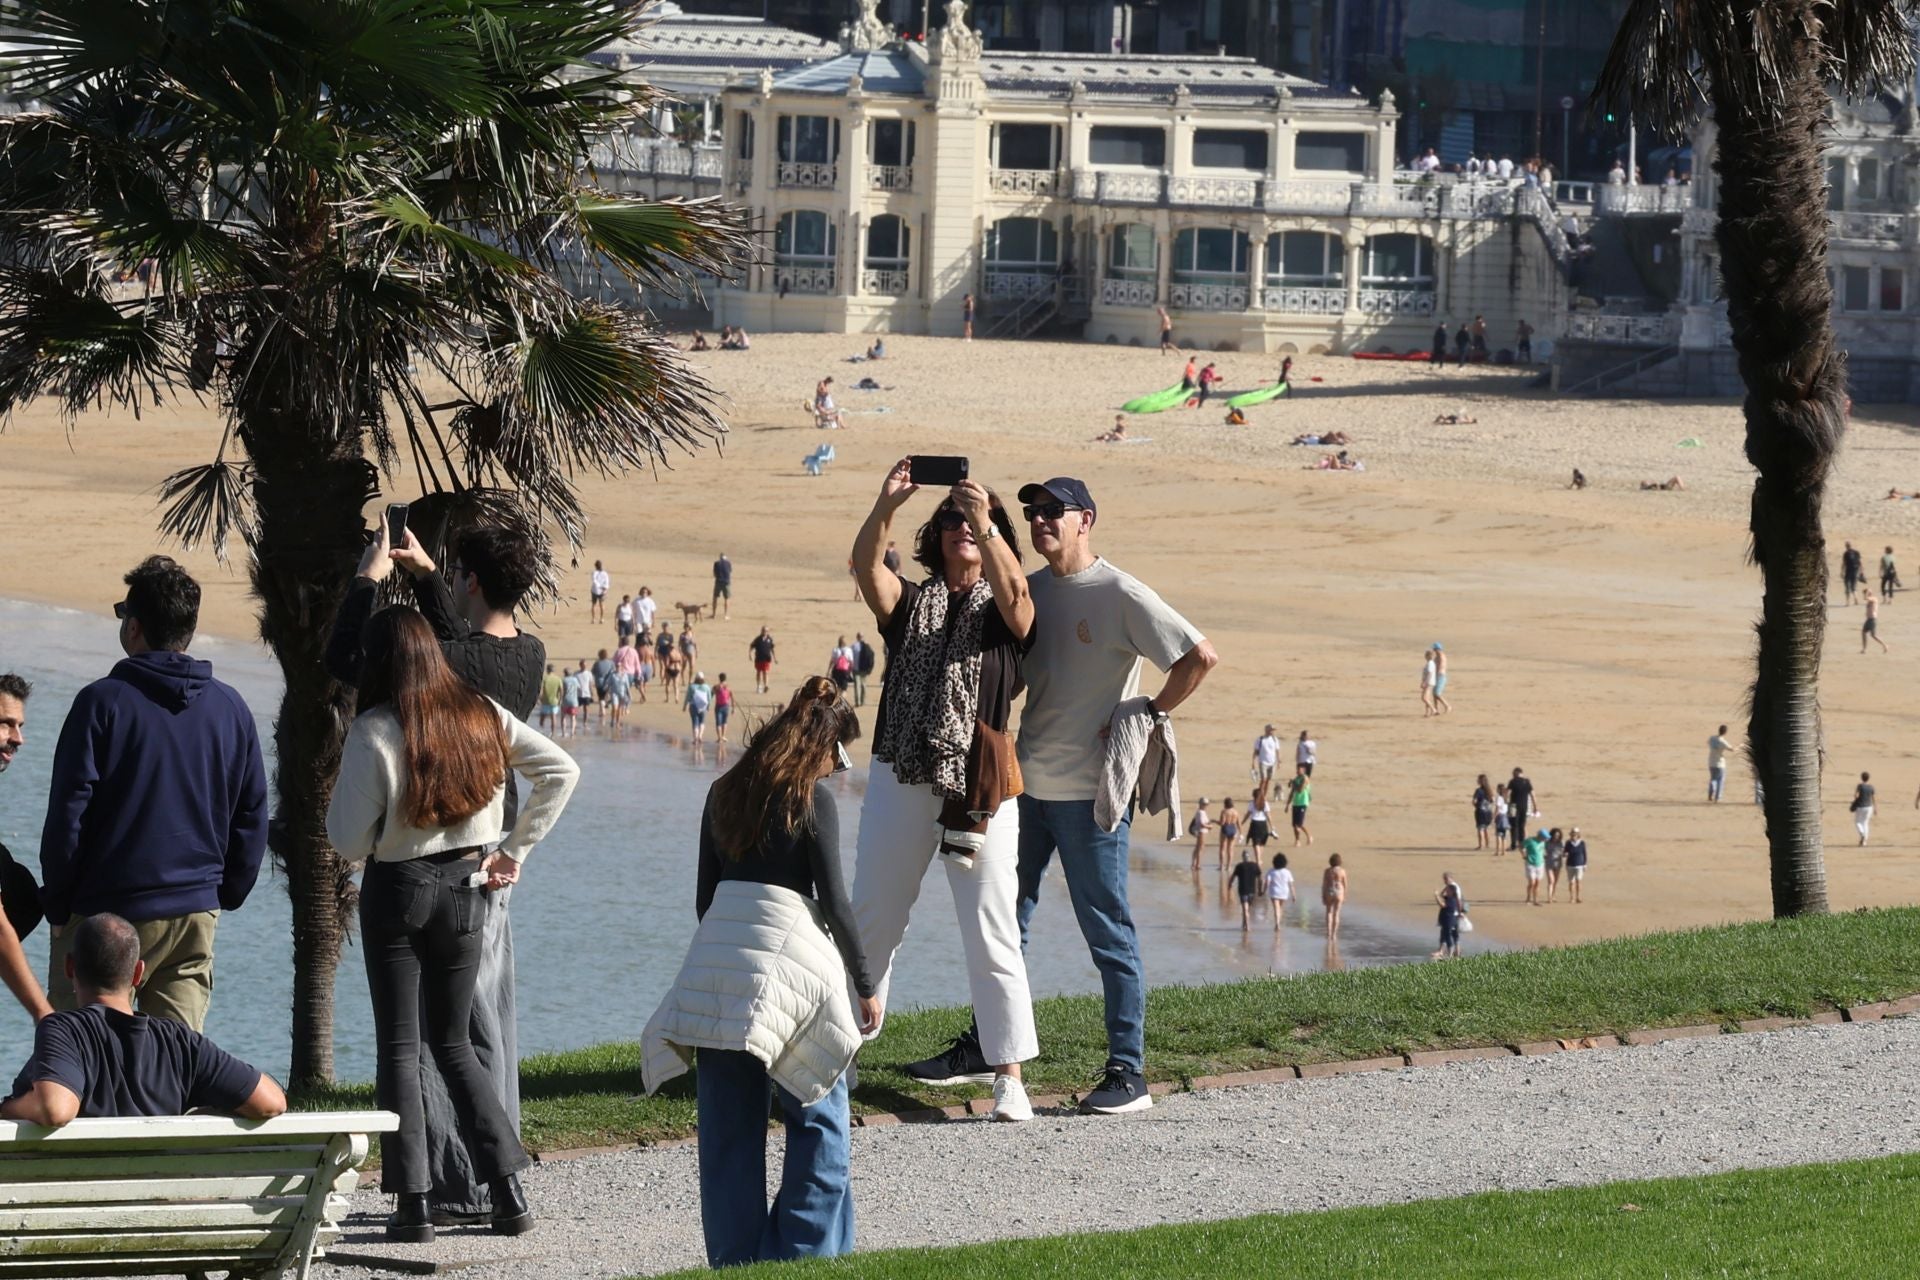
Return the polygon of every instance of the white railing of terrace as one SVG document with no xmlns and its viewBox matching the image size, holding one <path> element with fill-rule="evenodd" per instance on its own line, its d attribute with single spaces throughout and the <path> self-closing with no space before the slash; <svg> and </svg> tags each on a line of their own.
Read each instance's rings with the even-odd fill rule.
<svg viewBox="0 0 1920 1280">
<path fill-rule="evenodd" d="M 1261 206 L 1267 213 L 1346 213 L 1352 208 L 1354 183 L 1322 180 L 1288 180 L 1265 182 Z"/>
<path fill-rule="evenodd" d="M 867 169 L 868 185 L 870 189 L 884 191 L 908 191 L 912 189 L 913 171 L 912 166 L 874 165 Z"/>
<path fill-rule="evenodd" d="M 1363 286 L 1358 293 L 1358 307 L 1362 314 L 1379 317 L 1430 316 L 1435 312 L 1435 296 L 1431 288 L 1371 288 Z"/>
<path fill-rule="evenodd" d="M 984 294 L 989 299 L 1022 299 L 1053 291 L 1057 277 L 1054 271 L 996 271 L 990 266 L 985 275 Z"/>
<path fill-rule="evenodd" d="M 1594 207 L 1597 214 L 1608 215 L 1643 213 L 1683 213 L 1694 205 L 1691 185 L 1617 184 L 1603 184 L 1597 188 Z"/>
<path fill-rule="evenodd" d="M 1909 226 L 1914 222 L 1910 214 L 1894 213 L 1837 212 L 1831 215 L 1831 235 L 1838 239 L 1901 243 L 1906 240 Z"/>
<path fill-rule="evenodd" d="M 1574 312 L 1566 316 L 1562 337 L 1591 341 L 1621 343 L 1637 345 L 1662 345 L 1673 342 L 1679 335 L 1678 317 L 1668 313 L 1642 313 Z"/>
<path fill-rule="evenodd" d="M 807 265 L 787 265 L 776 262 L 774 273 L 776 292 L 784 292 L 822 295 L 835 293 L 835 268 L 831 266 Z"/>
<path fill-rule="evenodd" d="M 1136 279 L 1117 277 L 1109 277 L 1101 281 L 1100 301 L 1103 305 L 1118 306 L 1152 306 L 1157 304 L 1157 282 L 1153 279 Z"/>
<path fill-rule="evenodd" d="M 812 189 L 831 189 L 837 185 L 837 164 L 827 163 L 780 161 L 777 167 L 776 184 L 781 187 Z"/>
<path fill-rule="evenodd" d="M 1239 178 L 1177 177 L 1168 182 L 1168 200 L 1170 204 L 1217 207 L 1253 208 L 1258 206 L 1260 181 L 1256 179 Z"/>
<path fill-rule="evenodd" d="M 1249 289 L 1245 284 L 1176 281 L 1169 285 L 1168 304 L 1172 308 L 1191 311 L 1245 311 L 1248 306 Z"/>
<path fill-rule="evenodd" d="M 1345 311 L 1347 293 L 1343 287 L 1284 286 L 1270 284 L 1263 289 L 1261 297 L 1262 308 L 1267 311 L 1301 315 L 1340 315 Z"/>
<path fill-rule="evenodd" d="M 903 267 L 869 268 L 862 271 L 862 289 L 869 294 L 892 296 L 903 296 L 909 292 L 909 272 Z"/>
<path fill-rule="evenodd" d="M 1063 189 L 1060 172 L 1052 170 L 994 169 L 989 171 L 989 188 L 993 193 L 1007 195 L 1053 196 Z"/>
</svg>

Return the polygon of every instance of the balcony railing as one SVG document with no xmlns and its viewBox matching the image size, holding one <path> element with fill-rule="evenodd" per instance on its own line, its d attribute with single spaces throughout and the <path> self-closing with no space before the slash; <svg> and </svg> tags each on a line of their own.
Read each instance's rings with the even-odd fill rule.
<svg viewBox="0 0 1920 1280">
<path fill-rule="evenodd" d="M 1396 183 L 1387 185 L 1363 184 L 1355 189 L 1354 212 L 1364 214 L 1421 217 L 1436 217 L 1441 207 L 1441 187 L 1425 183 L 1408 184 Z"/>
<path fill-rule="evenodd" d="M 1355 184 L 1343 181 L 1321 180 L 1288 180 L 1262 183 L 1264 189 L 1262 207 L 1268 213 L 1347 213 L 1351 209 Z"/>
<path fill-rule="evenodd" d="M 1257 208 L 1260 182 L 1256 179 L 1238 178 L 1176 177 L 1168 182 L 1168 203 L 1175 205 L 1241 208 Z"/>
<path fill-rule="evenodd" d="M 1052 196 L 1058 194 L 1062 186 L 1060 172 L 1052 170 L 994 169 L 989 171 L 989 189 L 996 194 L 1015 195 Z"/>
<path fill-rule="evenodd" d="M 868 185 L 870 189 L 882 191 L 911 191 L 913 180 L 913 170 L 911 166 L 901 165 L 871 165 L 867 170 Z"/>
<path fill-rule="evenodd" d="M 909 274 L 905 266 L 878 268 L 870 267 L 862 271 L 862 288 L 864 292 L 878 295 L 903 296 L 909 292 Z"/>
<path fill-rule="evenodd" d="M 1174 282 L 1169 285 L 1168 304 L 1171 308 L 1194 311 L 1242 311 L 1247 310 L 1249 291 L 1246 285 L 1220 282 Z"/>
<path fill-rule="evenodd" d="M 1678 318 L 1668 313 L 1646 314 L 1579 313 L 1567 315 L 1563 336 L 1568 338 L 1639 345 L 1662 345 L 1673 342 L 1679 335 Z"/>
<path fill-rule="evenodd" d="M 990 266 L 985 276 L 984 294 L 987 298 L 996 300 L 1023 299 L 1053 290 L 1058 274 L 1055 270 L 996 270 Z"/>
<path fill-rule="evenodd" d="M 1672 186 L 1648 184 L 1604 184 L 1596 190 L 1595 213 L 1605 215 L 1665 213 L 1683 213 L 1694 204 L 1691 185 L 1677 184 Z"/>
<path fill-rule="evenodd" d="M 1158 205 L 1163 199 L 1166 179 L 1163 173 L 1113 173 L 1078 169 L 1073 175 L 1073 195 L 1075 199 L 1107 204 Z"/>
<path fill-rule="evenodd" d="M 1435 296 L 1431 288 L 1375 288 L 1362 285 L 1358 295 L 1359 310 L 1366 315 L 1387 318 L 1406 316 L 1431 316 L 1435 309 Z"/>
<path fill-rule="evenodd" d="M 830 265 L 789 265 L 776 263 L 774 274 L 775 292 L 810 294 L 831 294 L 835 292 L 835 268 Z"/>
<path fill-rule="evenodd" d="M 1344 287 L 1268 285 L 1262 292 L 1262 308 L 1268 311 L 1304 315 L 1341 315 L 1346 305 L 1346 291 Z"/>
<path fill-rule="evenodd" d="M 813 189 L 831 189 L 837 185 L 837 165 L 829 163 L 782 161 L 777 165 L 776 184 L 781 187 Z"/>
<path fill-rule="evenodd" d="M 1100 301 L 1105 305 L 1120 306 L 1152 306 L 1157 304 L 1157 281 L 1149 279 L 1133 279 L 1118 277 L 1108 277 L 1102 281 Z"/>
<path fill-rule="evenodd" d="M 1910 220 L 1908 215 L 1897 213 L 1837 212 L 1831 215 L 1832 235 L 1839 239 L 1900 243 L 1904 240 Z"/>
</svg>

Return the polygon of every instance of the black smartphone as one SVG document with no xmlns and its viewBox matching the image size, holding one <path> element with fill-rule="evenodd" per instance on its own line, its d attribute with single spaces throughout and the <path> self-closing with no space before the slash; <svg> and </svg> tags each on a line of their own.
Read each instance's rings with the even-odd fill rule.
<svg viewBox="0 0 1920 1280">
<path fill-rule="evenodd" d="M 404 536 L 407 524 L 409 503 L 389 503 L 385 510 L 385 517 L 388 540 L 390 548 L 398 548 L 404 545 Z"/>
<path fill-rule="evenodd" d="M 969 472 L 969 459 L 964 456 L 936 455 L 913 455 L 910 459 L 910 479 L 915 485 L 950 486 L 968 478 Z"/>
</svg>

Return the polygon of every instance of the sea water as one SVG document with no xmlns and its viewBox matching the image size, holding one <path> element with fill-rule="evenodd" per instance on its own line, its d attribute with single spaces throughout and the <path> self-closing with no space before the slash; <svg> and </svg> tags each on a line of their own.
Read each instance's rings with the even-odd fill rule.
<svg viewBox="0 0 1920 1280">
<path fill-rule="evenodd" d="M 531 855 L 513 899 L 521 1052 L 526 1055 L 636 1037 L 675 974 L 693 930 L 698 823 L 707 787 L 733 757 L 712 743 L 696 748 L 688 735 L 633 729 L 611 741 L 595 727 L 564 744 L 581 764 L 582 780 L 557 828 Z M 1349 906 L 1337 958 L 1326 949 L 1317 900 L 1297 911 L 1277 938 L 1266 920 L 1242 936 L 1237 898 L 1223 888 L 1210 846 L 1199 878 L 1188 874 L 1190 838 L 1165 843 L 1165 817 L 1140 816 L 1133 827 L 1130 897 L 1150 985 L 1180 984 L 1423 959 L 1431 941 Z M 34 682 L 24 747 L 0 779 L 0 839 L 36 876 L 52 751 L 72 697 L 121 657 L 113 617 L 0 600 L 0 671 L 14 670 Z M 277 1075 L 288 1067 L 292 979 L 290 909 L 283 876 L 269 859 L 250 899 L 219 922 L 209 1034 L 230 1051 Z M 944 870 L 930 870 L 895 966 L 890 1000 L 897 1007 L 967 1004 L 965 967 Z M 1034 995 L 1099 992 L 1100 988 L 1057 865 L 1048 872 L 1031 932 L 1028 966 Z M 373 1036 L 363 954 L 352 938 L 343 952 L 336 987 L 336 1071 L 343 1080 L 372 1078 Z M 269 655 L 259 646 L 201 639 L 192 648 L 252 706 L 269 759 L 282 681 Z M 23 1009 L 0 993 L 0 1085 L 27 1055 L 32 1029 Z M 846 866 L 850 878 L 864 770 L 837 775 Z M 1294 865 L 1304 894 L 1315 900 L 1321 859 L 1303 850 Z M 43 925 L 25 943 L 29 961 L 44 978 L 48 930 Z"/>
</svg>

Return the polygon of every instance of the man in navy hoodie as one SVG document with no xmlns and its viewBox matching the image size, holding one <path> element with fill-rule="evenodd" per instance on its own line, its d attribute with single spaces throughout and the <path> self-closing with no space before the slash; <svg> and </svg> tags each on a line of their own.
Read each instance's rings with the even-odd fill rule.
<svg viewBox="0 0 1920 1280">
<path fill-rule="evenodd" d="M 240 908 L 255 883 L 266 846 L 268 815 L 266 774 L 252 714 L 236 690 L 213 678 L 211 665 L 186 654 L 197 626 L 201 587 L 169 557 L 153 556 L 126 575 L 127 597 L 114 606 L 126 659 L 75 697 L 56 746 L 41 850 L 44 915 L 51 928 L 48 993 L 56 1009 L 77 1008 L 77 996 L 66 966 L 74 918 L 112 912 L 136 925 L 146 974 L 137 994 L 138 1010 L 202 1030 L 212 990 L 213 943 L 219 911 Z"/>
</svg>

